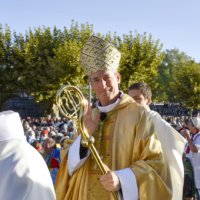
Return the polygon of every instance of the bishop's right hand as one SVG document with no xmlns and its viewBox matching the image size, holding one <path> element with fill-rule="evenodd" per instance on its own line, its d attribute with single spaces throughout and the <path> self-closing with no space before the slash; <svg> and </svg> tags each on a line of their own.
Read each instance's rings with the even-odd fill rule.
<svg viewBox="0 0 200 200">
<path fill-rule="evenodd" d="M 92 106 L 91 102 L 86 101 L 85 103 L 86 107 L 84 118 L 84 125 L 86 130 L 89 135 L 93 135 L 98 127 L 99 126 L 100 118 L 100 114 L 96 114 L 98 115 L 96 116 L 94 122 L 92 119 Z"/>
</svg>

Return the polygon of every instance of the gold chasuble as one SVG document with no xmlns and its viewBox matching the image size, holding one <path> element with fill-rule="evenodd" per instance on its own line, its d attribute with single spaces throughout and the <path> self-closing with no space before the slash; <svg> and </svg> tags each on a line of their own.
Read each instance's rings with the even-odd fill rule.
<svg viewBox="0 0 200 200">
<path fill-rule="evenodd" d="M 139 193 L 139 200 L 172 200 L 172 189 L 168 163 L 165 162 L 165 157 L 163 154 L 160 143 L 155 135 L 156 129 L 149 115 L 144 108 L 138 105 L 132 98 L 125 94 L 123 96 L 115 108 L 107 114 L 108 117 L 103 126 L 102 137 L 99 137 L 99 129 L 95 134 L 95 148 L 98 150 L 104 164 L 105 164 L 113 171 L 129 168 L 132 170 L 136 177 Z M 89 156 L 84 164 L 69 178 L 67 161 L 68 157 L 68 152 L 63 159 L 60 169 L 59 169 L 55 185 L 57 200 L 114 200 L 114 199 L 111 193 L 106 191 L 101 185 L 100 181 L 101 173 L 91 154 Z M 99 112 L 96 108 L 93 111 L 93 118 Z"/>
</svg>

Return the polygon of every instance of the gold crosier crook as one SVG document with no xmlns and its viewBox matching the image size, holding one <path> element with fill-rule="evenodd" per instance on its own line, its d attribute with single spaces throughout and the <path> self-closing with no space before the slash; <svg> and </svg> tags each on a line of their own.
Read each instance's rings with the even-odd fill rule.
<svg viewBox="0 0 200 200">
<path fill-rule="evenodd" d="M 102 174 L 106 174 L 107 172 L 99 155 L 93 144 L 94 144 L 94 137 L 89 135 L 85 129 L 83 121 L 84 119 L 85 104 L 84 103 L 84 97 L 82 93 L 77 87 L 70 85 L 66 85 L 62 87 L 61 87 L 57 93 L 56 99 L 56 103 L 60 111 L 65 117 L 69 118 L 74 121 L 76 127 L 76 131 L 80 130 L 80 132 L 82 136 L 82 144 L 84 147 L 88 147 L 99 167 L 102 173 Z M 115 199 L 118 200 L 118 197 L 117 192 L 112 191 L 112 194 Z M 70 140 L 69 143 L 71 143 Z"/>
</svg>

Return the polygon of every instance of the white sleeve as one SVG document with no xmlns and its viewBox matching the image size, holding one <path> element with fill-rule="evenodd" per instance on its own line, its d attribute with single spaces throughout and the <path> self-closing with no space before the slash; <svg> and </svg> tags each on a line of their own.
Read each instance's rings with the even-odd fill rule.
<svg viewBox="0 0 200 200">
<path fill-rule="evenodd" d="M 121 184 L 122 193 L 123 194 L 119 193 L 120 197 L 120 200 L 129 200 L 127 199 L 137 200 L 139 199 L 138 188 L 138 187 L 135 175 L 131 169 L 130 168 L 126 168 L 121 170 L 115 171 L 119 179 Z"/>
<path fill-rule="evenodd" d="M 199 154 L 200 152 L 200 136 L 197 136 L 195 140 L 194 138 L 193 144 L 194 144 L 198 151 Z"/>
<path fill-rule="evenodd" d="M 72 176 L 74 172 L 82 166 L 86 160 L 90 153 L 89 149 L 88 148 L 87 156 L 85 158 L 81 159 L 80 158 L 80 147 L 81 139 L 81 135 L 79 135 L 72 145 L 71 145 L 69 149 L 68 162 L 68 171 L 70 176 Z"/>
</svg>

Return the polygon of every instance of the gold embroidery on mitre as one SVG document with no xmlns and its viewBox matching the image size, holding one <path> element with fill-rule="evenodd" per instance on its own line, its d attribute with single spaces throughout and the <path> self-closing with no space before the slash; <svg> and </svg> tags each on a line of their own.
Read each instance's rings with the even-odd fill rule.
<svg viewBox="0 0 200 200">
<path fill-rule="evenodd" d="M 83 48 L 81 53 L 80 60 L 81 64 L 85 71 L 88 75 L 89 76 L 93 73 L 102 70 L 111 70 L 115 72 L 119 71 L 118 70 L 119 62 L 121 57 L 121 53 L 114 46 L 108 42 L 96 36 L 91 36 L 86 43 Z"/>
</svg>

